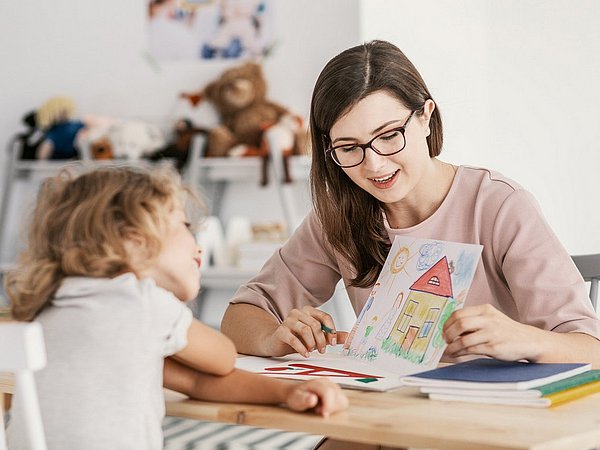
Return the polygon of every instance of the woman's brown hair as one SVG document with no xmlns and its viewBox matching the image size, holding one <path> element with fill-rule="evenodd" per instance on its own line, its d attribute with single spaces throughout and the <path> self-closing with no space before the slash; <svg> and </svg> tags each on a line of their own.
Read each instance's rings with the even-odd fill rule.
<svg viewBox="0 0 600 450">
<path fill-rule="evenodd" d="M 313 92 L 310 113 L 310 129 L 313 149 L 310 182 L 315 212 L 322 225 L 326 241 L 354 267 L 357 276 L 350 281 L 352 286 L 369 287 L 374 284 L 388 254 L 390 243 L 384 226 L 382 205 L 377 199 L 354 183 L 325 153 L 330 143 L 330 131 L 335 122 L 361 100 L 376 91 L 385 91 L 399 100 L 406 108 L 416 111 L 416 115 L 422 115 L 425 102 L 432 98 L 426 85 L 416 68 L 399 48 L 388 42 L 375 40 L 346 50 L 329 61 L 318 77 Z M 429 123 L 431 132 L 427 139 L 430 157 L 439 156 L 443 141 L 442 124 L 439 108 L 435 107 Z"/>
<path fill-rule="evenodd" d="M 126 238 L 134 235 L 143 240 L 147 254 L 147 264 L 151 263 L 161 250 L 161 238 L 165 229 L 168 213 L 186 199 L 181 197 L 190 192 L 181 185 L 179 177 L 172 170 L 162 169 L 151 172 L 145 169 L 126 166 L 114 166 L 97 169 L 77 176 L 71 171 L 63 171 L 58 175 L 45 181 L 41 187 L 29 226 L 26 249 L 21 253 L 17 267 L 8 273 L 4 282 L 6 291 L 11 302 L 12 316 L 18 320 L 32 320 L 51 299 L 64 278 L 70 276 L 103 277 L 110 278 L 125 272 L 136 272 L 131 266 L 125 244 Z"/>
</svg>

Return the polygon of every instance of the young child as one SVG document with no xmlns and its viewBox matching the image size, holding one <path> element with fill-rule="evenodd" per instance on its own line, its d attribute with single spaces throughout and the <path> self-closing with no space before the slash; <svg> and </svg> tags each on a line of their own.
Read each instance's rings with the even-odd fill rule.
<svg viewBox="0 0 600 450">
<path fill-rule="evenodd" d="M 284 404 L 296 411 L 311 409 L 324 416 L 347 407 L 348 401 L 337 385 L 324 380 L 295 384 L 233 369 L 237 350 L 227 337 L 194 319 L 183 302 L 195 298 L 200 286 L 200 253 L 184 211 L 186 201 L 194 198 L 172 171 L 152 171 L 122 166 L 99 169 L 76 176 L 65 172 L 46 181 L 41 189 L 31 222 L 26 250 L 22 254 L 17 268 L 6 276 L 5 287 L 11 301 L 13 317 L 19 320 L 36 320 L 43 325 L 49 364 L 36 377 L 47 442 L 50 449 L 162 449 L 161 421 L 165 415 L 162 385 L 198 399 L 239 402 Z M 28 448 L 21 427 L 21 413 L 15 404 L 8 432 L 11 449 Z"/>
</svg>

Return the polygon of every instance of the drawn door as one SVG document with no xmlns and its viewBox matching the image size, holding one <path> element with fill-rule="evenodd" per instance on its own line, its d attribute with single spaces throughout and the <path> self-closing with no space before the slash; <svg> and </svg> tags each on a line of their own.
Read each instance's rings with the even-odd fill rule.
<svg viewBox="0 0 600 450">
<path fill-rule="evenodd" d="M 414 341 L 418 333 L 419 329 L 419 327 L 414 326 L 410 326 L 408 330 L 405 338 L 401 346 L 401 349 L 408 352 Z"/>
</svg>

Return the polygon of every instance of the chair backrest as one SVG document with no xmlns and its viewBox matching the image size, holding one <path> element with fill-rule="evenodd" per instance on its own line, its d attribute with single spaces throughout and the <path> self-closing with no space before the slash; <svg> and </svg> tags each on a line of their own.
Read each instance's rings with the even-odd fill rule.
<svg viewBox="0 0 600 450">
<path fill-rule="evenodd" d="M 572 258 L 575 264 L 586 282 L 590 282 L 590 299 L 595 310 L 597 310 L 598 298 L 598 288 L 600 277 L 600 254 L 588 254 L 586 255 L 573 255 Z"/>
<path fill-rule="evenodd" d="M 27 448 L 45 450 L 46 444 L 33 372 L 42 369 L 46 364 L 46 354 L 41 324 L 35 323 L 10 322 L 1 322 L 0 327 L 0 371 L 15 373 L 15 387 L 13 405 L 18 404 L 23 412 L 24 426 L 27 434 L 28 444 Z M 6 438 L 4 432 L 4 421 L 0 419 L 0 450 L 6 450 Z"/>
</svg>

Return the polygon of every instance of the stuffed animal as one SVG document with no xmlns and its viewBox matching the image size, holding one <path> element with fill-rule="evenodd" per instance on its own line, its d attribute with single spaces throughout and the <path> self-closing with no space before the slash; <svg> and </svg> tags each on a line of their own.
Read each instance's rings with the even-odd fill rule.
<svg viewBox="0 0 600 450">
<path fill-rule="evenodd" d="M 39 108 L 36 114 L 36 120 L 37 124 L 45 133 L 44 140 L 40 146 L 37 153 L 37 158 L 42 159 L 69 159 L 79 157 L 79 153 L 76 140 L 79 133 L 85 126 L 83 122 L 74 118 L 75 114 L 75 104 L 71 98 L 64 96 L 57 96 L 49 99 Z"/>
<path fill-rule="evenodd" d="M 240 66 L 229 69 L 199 92 L 180 94 L 185 98 L 189 100 L 194 106 L 204 99 L 208 100 L 215 108 L 220 116 L 220 124 L 209 131 L 205 156 L 210 157 L 239 156 L 261 156 L 265 159 L 261 184 L 265 185 L 267 181 L 267 167 L 268 149 L 264 141 L 264 133 L 266 129 L 280 122 L 282 118 L 291 115 L 286 108 L 266 99 L 266 82 L 260 65 L 253 63 L 247 63 Z"/>
<path fill-rule="evenodd" d="M 157 125 L 152 124 L 139 120 L 119 120 L 109 127 L 106 135 L 111 147 L 113 157 L 118 159 L 139 160 L 142 156 L 151 154 L 165 145 L 166 140 L 162 131 Z"/>
<path fill-rule="evenodd" d="M 200 133 L 207 134 L 207 129 L 195 127 L 190 119 L 185 118 L 179 120 L 175 123 L 175 127 L 172 139 L 166 146 L 149 155 L 148 160 L 155 161 L 165 158 L 170 158 L 175 160 L 176 168 L 181 173 L 188 161 L 192 140 L 195 134 Z"/>
<path fill-rule="evenodd" d="M 38 150 L 44 139 L 44 132 L 38 128 L 36 118 L 36 111 L 30 111 L 22 118 L 22 122 L 27 128 L 27 130 L 16 135 L 16 140 L 20 142 L 21 153 L 20 153 L 19 158 L 25 160 L 32 160 L 36 159 Z"/>
</svg>

